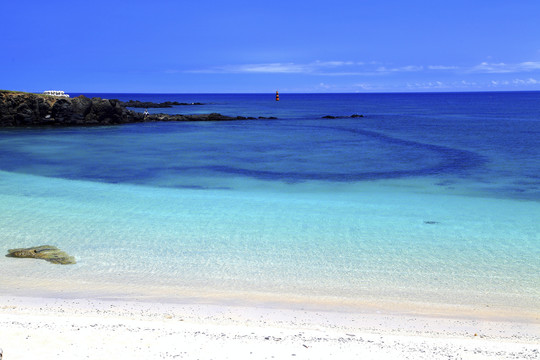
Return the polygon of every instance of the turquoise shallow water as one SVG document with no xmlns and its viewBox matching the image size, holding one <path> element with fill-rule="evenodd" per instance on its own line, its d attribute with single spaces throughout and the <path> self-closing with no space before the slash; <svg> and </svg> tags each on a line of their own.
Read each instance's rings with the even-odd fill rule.
<svg viewBox="0 0 540 360">
<path fill-rule="evenodd" d="M 288 110 L 266 104 L 260 97 L 208 96 L 206 110 L 225 109 L 282 115 L 278 121 L 220 123 L 144 124 L 105 128 L 74 129 L 4 130 L 0 135 L 0 224 L 6 249 L 50 243 L 76 256 L 77 266 L 55 266 L 41 261 L 1 258 L 4 276 L 0 284 L 3 291 L 105 297 L 187 299 L 265 303 L 273 301 L 363 305 L 369 303 L 428 303 L 449 306 L 508 308 L 517 313 L 540 311 L 540 208 L 538 196 L 538 110 L 526 108 L 516 115 L 509 104 L 506 117 L 488 113 L 480 124 L 469 98 L 442 97 L 423 101 L 414 95 L 382 98 L 362 122 L 345 119 L 330 121 L 317 118 L 310 102 L 321 102 L 319 114 L 358 112 L 358 97 L 333 104 L 334 95 L 313 100 L 308 94 Z M 440 110 L 439 103 L 457 102 L 460 107 Z M 387 104 L 395 102 L 395 114 L 389 113 Z M 491 94 L 479 99 L 489 103 Z"/>
</svg>

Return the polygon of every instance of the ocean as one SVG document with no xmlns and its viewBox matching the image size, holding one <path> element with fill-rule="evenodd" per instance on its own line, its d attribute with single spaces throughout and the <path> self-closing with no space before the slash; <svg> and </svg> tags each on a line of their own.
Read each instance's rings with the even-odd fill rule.
<svg viewBox="0 0 540 360">
<path fill-rule="evenodd" d="M 200 102 L 204 104 L 148 110 L 152 113 L 215 113 L 278 118 L 214 122 L 169 122 L 81 128 L 0 129 L 0 225 L 3 250 L 47 244 L 55 245 L 76 258 L 78 264 L 61 266 L 30 259 L 1 258 L 2 274 L 0 288 L 4 294 L 154 301 L 220 303 L 262 306 L 296 306 L 304 308 L 356 309 L 498 315 L 512 317 L 535 317 L 540 310 L 540 92 L 482 93 L 340 94 L 281 94 L 279 103 L 273 94 L 84 94 L 122 100 Z"/>
</svg>

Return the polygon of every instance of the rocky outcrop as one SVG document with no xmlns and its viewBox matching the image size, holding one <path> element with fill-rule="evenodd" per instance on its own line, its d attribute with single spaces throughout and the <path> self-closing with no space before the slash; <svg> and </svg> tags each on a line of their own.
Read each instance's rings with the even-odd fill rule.
<svg viewBox="0 0 540 360">
<path fill-rule="evenodd" d="M 256 119 L 252 117 L 245 117 L 241 116 L 233 117 L 215 113 L 207 114 L 185 115 L 152 114 L 146 116 L 142 113 L 127 109 L 121 101 L 113 99 L 91 98 L 81 96 L 74 98 L 62 98 L 46 95 L 4 91 L 0 91 L 0 127 L 64 126 L 87 126 L 110 125 L 141 122 L 164 121 L 223 121 Z M 275 117 L 258 117 L 258 119 L 275 119 Z"/>
<path fill-rule="evenodd" d="M 152 114 L 147 116 L 144 120 L 145 122 L 158 121 L 223 121 L 244 120 L 267 119 L 278 119 L 275 117 L 264 117 L 260 116 L 256 118 L 257 117 L 232 116 L 228 116 L 217 113 L 211 113 L 209 114 L 203 114 L 181 115 L 157 114 Z"/>
<path fill-rule="evenodd" d="M 57 247 L 48 245 L 26 248 L 12 249 L 8 250 L 7 257 L 26 258 L 31 258 L 42 259 L 50 262 L 56 264 L 60 264 L 64 265 L 76 263 L 75 258 L 60 250 Z"/>
<path fill-rule="evenodd" d="M 60 98 L 51 96 L 25 93 L 0 92 L 0 126 L 7 127 L 50 126 L 102 125 L 134 122 L 145 120 L 143 115 L 125 109 L 118 100 L 112 100 L 97 98 L 90 99 L 83 96 L 75 98 Z"/>
<path fill-rule="evenodd" d="M 364 115 L 358 114 L 352 114 L 354 115 L 346 116 L 338 116 L 328 115 L 321 117 L 324 119 L 331 119 L 348 118 L 360 118 L 364 117 Z"/>
</svg>

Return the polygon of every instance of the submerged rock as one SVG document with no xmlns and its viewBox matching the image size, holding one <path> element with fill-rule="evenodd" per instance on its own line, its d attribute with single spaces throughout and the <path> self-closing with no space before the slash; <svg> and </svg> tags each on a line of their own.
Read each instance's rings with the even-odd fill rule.
<svg viewBox="0 0 540 360">
<path fill-rule="evenodd" d="M 65 265 L 68 264 L 75 264 L 76 262 L 74 257 L 69 255 L 63 251 L 59 250 L 57 247 L 48 245 L 27 248 L 9 249 L 8 252 L 7 257 L 25 258 L 30 258 L 43 259 L 52 263 Z"/>
<path fill-rule="evenodd" d="M 321 117 L 324 119 L 331 119 L 348 118 L 362 118 L 365 116 L 361 114 L 353 114 L 349 116 L 340 116 L 328 115 Z"/>
<path fill-rule="evenodd" d="M 143 102 L 136 100 L 128 100 L 130 101 L 121 102 L 121 106 L 122 105 L 126 107 L 143 108 L 172 108 L 173 106 L 188 105 L 204 105 L 203 103 L 197 102 L 193 102 L 189 103 L 173 101 L 167 101 L 159 103 L 151 102 Z"/>
</svg>

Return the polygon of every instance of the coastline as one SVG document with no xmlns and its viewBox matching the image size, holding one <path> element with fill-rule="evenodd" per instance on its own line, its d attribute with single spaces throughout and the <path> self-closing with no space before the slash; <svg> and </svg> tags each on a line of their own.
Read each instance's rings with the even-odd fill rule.
<svg viewBox="0 0 540 360">
<path fill-rule="evenodd" d="M 3 275 L 0 279 L 0 346 L 8 358 L 101 358 L 284 358 L 390 358 L 394 359 L 483 358 L 537 358 L 540 330 L 536 258 L 538 226 L 534 219 L 538 204 L 518 199 L 470 198 L 441 189 L 440 183 L 426 187 L 406 181 L 392 183 L 383 191 L 372 183 L 339 193 L 342 183 L 321 195 L 319 185 L 270 187 L 263 181 L 235 190 L 221 182 L 205 187 L 173 189 L 168 188 L 29 175 L 2 172 L 1 195 L 5 215 L 2 220 L 6 248 L 52 243 L 76 255 L 81 262 L 72 268 L 58 267 L 41 261 L 0 258 Z M 316 271 L 332 260 L 346 259 L 325 273 Z M 293 245 L 283 242 L 290 234 L 298 234 Z M 274 279 L 293 279 L 286 287 Z M 61 149 L 60 137 L 48 140 Z M 26 152 L 49 149 L 31 145 Z M 238 253 L 252 256 L 239 263 Z M 279 265 L 290 265 L 281 272 L 273 272 Z M 201 257 L 199 249 L 204 245 L 207 252 Z M 248 260 L 267 259 L 266 264 Z M 17 261 L 16 269 L 7 261 Z M 332 247 L 334 237 L 341 240 Z M 378 259 L 389 261 L 384 267 Z"/>
<path fill-rule="evenodd" d="M 132 105 L 139 107 L 146 105 L 151 105 L 159 108 L 166 107 L 189 105 L 201 105 L 201 103 L 188 104 L 175 102 L 151 103 L 124 102 L 116 99 L 106 99 L 95 97 L 90 99 L 82 95 L 74 98 L 70 98 L 40 94 L 26 93 L 14 91 L 0 90 L 0 128 L 62 127 L 87 127 L 116 125 L 136 123 L 198 121 L 229 121 L 238 120 L 275 119 L 277 117 L 228 116 L 217 113 L 201 114 L 149 114 L 131 110 L 127 108 Z"/>
<path fill-rule="evenodd" d="M 285 290 L 263 291 L 252 289 L 231 289 L 196 286 L 175 286 L 161 284 L 101 281 L 66 277 L 58 278 L 36 277 L 34 271 L 32 276 L 4 277 L 0 282 L 0 291 L 5 297 L 55 299 L 69 301 L 76 299 L 86 299 L 90 301 L 100 301 L 104 300 L 118 302 L 166 304 L 174 307 L 180 304 L 192 306 L 212 306 L 258 308 L 281 310 L 339 313 L 384 314 L 400 316 L 417 316 L 431 318 L 459 319 L 464 320 L 527 323 L 540 325 L 540 316 L 534 303 L 527 306 L 523 304 L 496 303 L 493 299 L 484 299 L 474 303 L 462 301 L 446 302 L 436 299 L 401 297 L 384 294 L 369 293 L 355 298 L 347 296 L 293 293 Z M 42 262 L 29 258 L 28 262 Z"/>
<path fill-rule="evenodd" d="M 339 312 L 222 305 L 182 304 L 76 299 L 0 296 L 0 343 L 6 359 L 53 358 L 57 359 L 94 358 L 142 359 L 146 358 L 253 359 L 293 357 L 303 359 L 323 359 L 333 357 L 349 359 L 361 357 L 372 359 L 441 359 L 456 358 L 485 359 L 536 359 L 540 351 L 540 327 L 538 323 L 531 323 L 392 314 L 381 312 Z"/>
</svg>

